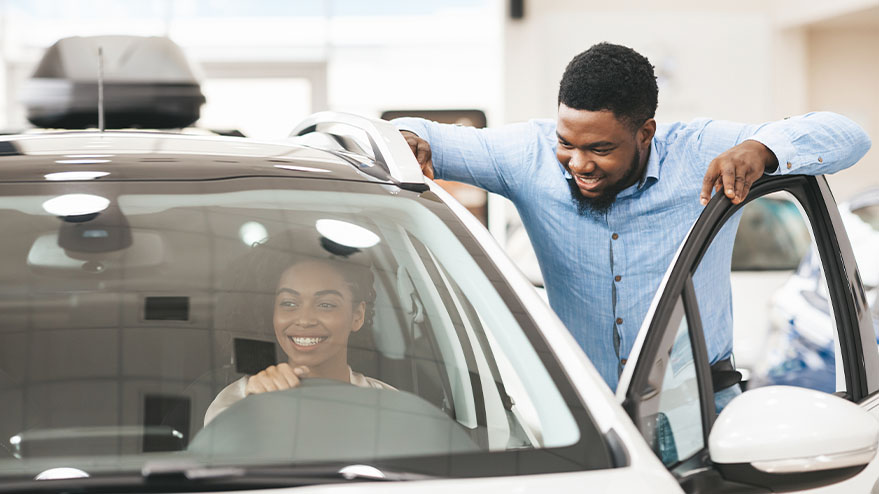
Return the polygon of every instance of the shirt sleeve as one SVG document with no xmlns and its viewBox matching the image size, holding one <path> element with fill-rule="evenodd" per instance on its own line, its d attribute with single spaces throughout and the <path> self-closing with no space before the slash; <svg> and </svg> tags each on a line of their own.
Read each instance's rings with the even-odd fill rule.
<svg viewBox="0 0 879 494">
<path fill-rule="evenodd" d="M 715 157 L 730 148 L 746 140 L 754 140 L 767 146 L 775 155 L 780 165 L 770 175 L 801 174 L 816 175 L 833 173 L 851 166 L 864 156 L 871 146 L 871 142 L 865 131 L 850 119 L 832 112 L 815 112 L 757 125 L 742 124 L 722 121 L 706 121 L 699 135 L 697 161 L 703 172 Z"/>
<path fill-rule="evenodd" d="M 507 125 L 498 128 L 482 129 L 439 123 L 417 118 L 400 118 L 392 121 L 398 129 L 412 132 L 428 142 L 431 149 L 435 178 L 464 182 L 510 198 L 514 195 L 516 190 L 529 176 L 528 170 L 533 165 L 537 136 L 536 129 L 531 122 Z"/>
<path fill-rule="evenodd" d="M 249 376 L 244 376 L 224 388 L 216 397 L 207 409 L 204 420 L 205 427 L 210 422 L 218 415 L 235 403 L 244 398 L 246 394 L 246 387 Z"/>
</svg>

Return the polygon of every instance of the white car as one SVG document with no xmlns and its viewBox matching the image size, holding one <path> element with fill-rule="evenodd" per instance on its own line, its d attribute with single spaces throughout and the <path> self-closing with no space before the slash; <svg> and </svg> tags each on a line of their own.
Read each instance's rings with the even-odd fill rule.
<svg viewBox="0 0 879 494">
<path fill-rule="evenodd" d="M 763 492 L 767 491 L 867 492 L 879 478 L 877 410 L 871 397 L 879 388 L 879 357 L 854 260 L 824 179 L 790 176 L 756 183 L 751 197 L 782 189 L 796 190 L 819 225 L 820 247 L 842 253 L 826 257 L 835 302 L 846 308 L 840 329 L 849 400 L 807 389 L 774 386 L 744 393 L 716 417 L 708 363 L 691 276 L 714 233 L 736 207 L 715 197 L 682 246 L 653 303 L 614 395 L 562 324 L 475 218 L 430 180 L 425 179 L 401 135 L 387 122 L 322 112 L 300 123 L 289 140 L 274 142 L 147 132 L 66 132 L 4 137 L 0 142 L 0 400 L 0 492 L 224 492 L 271 488 L 275 492 Z M 250 386 L 285 365 L 310 367 L 278 390 Z"/>
</svg>

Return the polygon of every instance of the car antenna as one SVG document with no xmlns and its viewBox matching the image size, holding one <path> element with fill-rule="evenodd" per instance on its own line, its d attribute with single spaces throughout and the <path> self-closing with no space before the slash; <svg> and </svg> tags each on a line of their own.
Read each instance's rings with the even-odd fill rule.
<svg viewBox="0 0 879 494">
<path fill-rule="evenodd" d="M 103 85 L 103 49 L 100 45 L 98 48 L 98 126 L 100 132 L 104 132 L 105 128 L 104 116 Z"/>
</svg>

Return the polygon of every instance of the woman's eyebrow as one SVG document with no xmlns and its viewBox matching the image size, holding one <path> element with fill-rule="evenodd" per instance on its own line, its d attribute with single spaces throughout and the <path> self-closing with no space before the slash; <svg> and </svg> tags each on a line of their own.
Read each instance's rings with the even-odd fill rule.
<svg viewBox="0 0 879 494">
<path fill-rule="evenodd" d="M 340 297 L 343 297 L 342 293 L 338 291 L 333 289 L 328 289 L 330 290 L 325 290 L 319 291 L 315 293 L 316 296 L 331 295 L 336 295 Z"/>
<path fill-rule="evenodd" d="M 340 297 L 343 297 L 342 293 L 337 290 L 333 289 L 328 289 L 315 292 L 315 296 L 332 295 L 336 295 Z M 290 288 L 282 287 L 277 290 L 276 295 L 277 295 L 283 292 L 289 293 L 296 296 L 302 295 L 297 291 Z"/>
</svg>

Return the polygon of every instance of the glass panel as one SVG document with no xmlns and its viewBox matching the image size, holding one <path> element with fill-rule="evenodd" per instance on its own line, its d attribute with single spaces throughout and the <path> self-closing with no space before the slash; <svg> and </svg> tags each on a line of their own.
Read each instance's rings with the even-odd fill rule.
<svg viewBox="0 0 879 494">
<path fill-rule="evenodd" d="M 831 392 L 838 391 L 836 372 L 835 324 L 825 278 L 808 219 L 798 201 L 788 192 L 778 192 L 748 203 L 728 221 L 715 238 L 694 275 L 694 279 L 709 357 L 715 363 L 732 355 L 735 367 L 743 376 L 745 388 L 775 384 L 800 386 Z M 730 387 L 729 374 L 714 372 L 716 391 Z M 728 259 L 732 250 L 732 271 L 727 273 Z"/>
<path fill-rule="evenodd" d="M 704 438 L 702 426 L 700 397 L 693 351 L 690 341 L 689 329 L 682 301 L 679 297 L 670 320 L 670 328 L 676 328 L 675 332 L 667 330 L 648 379 L 650 389 L 643 394 L 640 411 L 645 430 L 642 431 L 647 441 L 667 467 L 688 458 L 704 447 Z"/>
<path fill-rule="evenodd" d="M 0 475 L 20 473 L 30 477 L 55 464 L 96 472 L 130 468 L 138 473 L 145 462 L 183 456 L 204 464 L 378 461 L 393 458 L 565 447 L 601 433 L 585 429 L 572 411 L 532 343 L 541 339 L 506 284 L 466 234 L 454 235 L 449 210 L 428 199 L 380 194 L 381 186 L 311 180 L 245 178 L 193 183 L 103 182 L 86 184 L 91 198 L 65 196 L 65 183 L 0 185 L 0 219 L 4 227 L 0 275 L 0 432 Z M 293 372 L 279 375 L 300 394 L 273 392 L 282 366 Z M 576 469 L 588 468 L 589 455 L 579 451 Z M 265 371 L 274 385 L 252 378 Z"/>
<path fill-rule="evenodd" d="M 797 205 L 788 198 L 785 193 L 777 193 L 759 198 L 749 203 L 742 213 L 740 224 L 736 234 L 732 258 L 732 271 L 756 271 L 773 270 L 790 271 L 796 268 L 803 256 L 808 251 L 810 238 L 808 229 L 801 218 Z"/>
<path fill-rule="evenodd" d="M 865 290 L 870 308 L 874 326 L 879 342 L 879 265 L 876 254 L 879 249 L 879 204 L 869 204 L 879 201 L 879 197 L 874 194 L 865 193 L 861 198 L 857 207 L 844 205 L 839 208 L 849 239 L 851 243 Z"/>
</svg>

